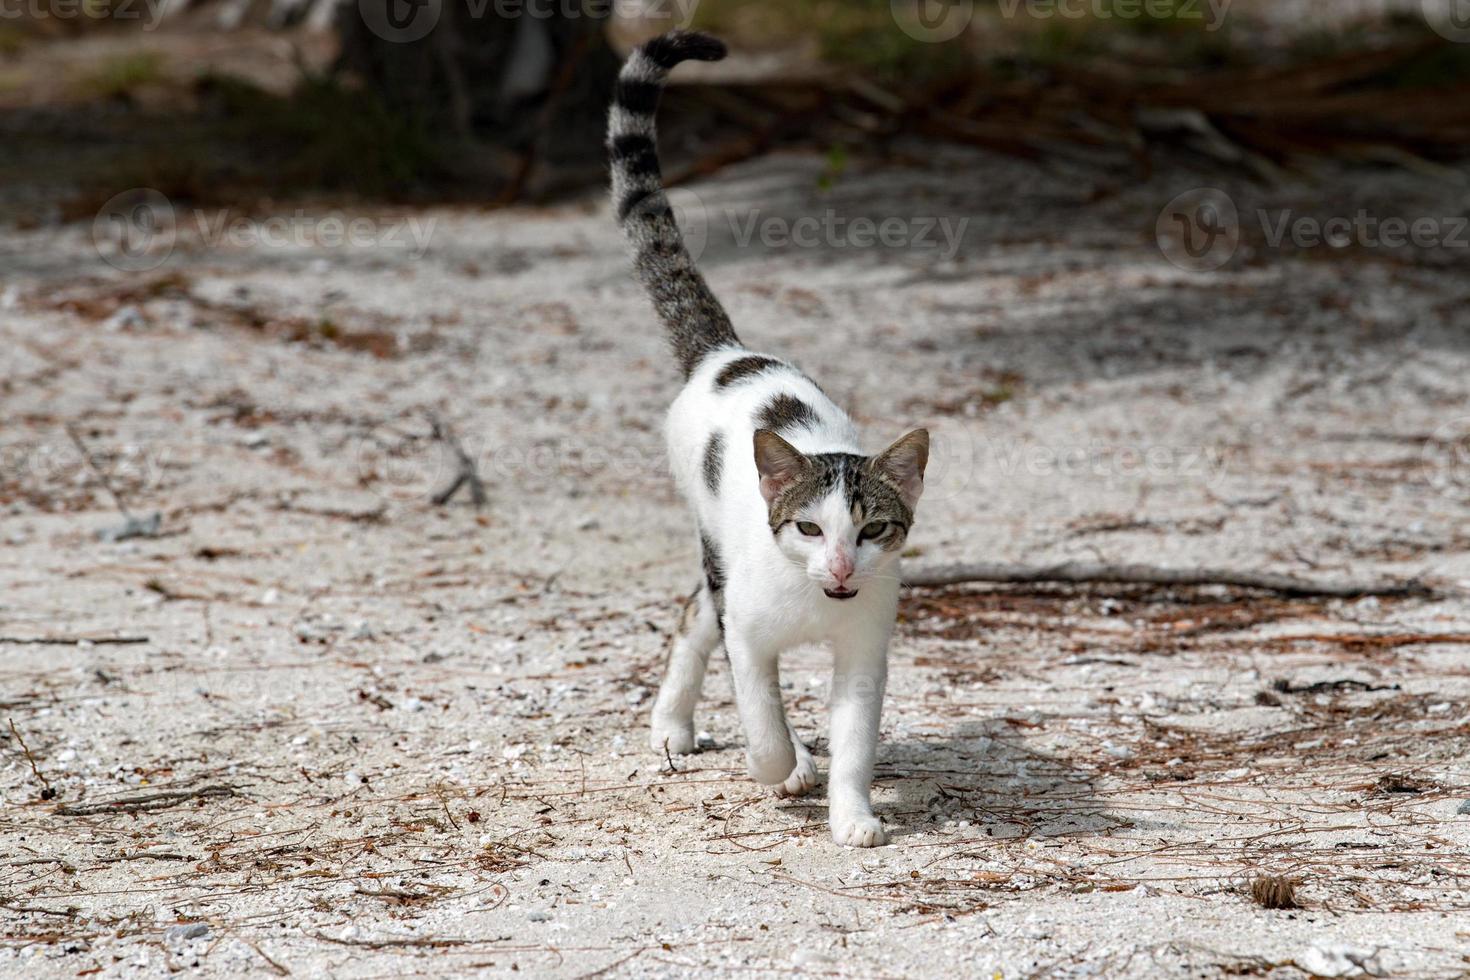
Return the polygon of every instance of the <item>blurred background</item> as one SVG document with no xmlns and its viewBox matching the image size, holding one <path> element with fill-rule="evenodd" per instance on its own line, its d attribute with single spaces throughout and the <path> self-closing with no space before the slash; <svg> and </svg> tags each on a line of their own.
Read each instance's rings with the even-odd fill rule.
<svg viewBox="0 0 1470 980">
<path fill-rule="evenodd" d="M 665 125 L 675 184 L 780 148 L 825 155 L 834 169 L 861 157 L 912 163 L 917 141 L 965 144 L 1047 165 L 1081 166 L 1109 182 L 1139 181 L 1180 153 L 1263 182 L 1303 172 L 1324 158 L 1367 169 L 1401 169 L 1462 181 L 1454 167 L 1470 141 L 1470 15 L 1457 0 L 696 0 L 5 0 L 0 9 L 0 213 L 24 226 L 90 217 L 122 188 L 151 187 L 173 201 L 260 208 L 288 199 L 509 204 L 577 193 L 601 182 L 600 136 L 610 79 L 631 44 L 678 25 L 720 32 L 735 54 L 724 64 L 688 68 Z"/>
</svg>

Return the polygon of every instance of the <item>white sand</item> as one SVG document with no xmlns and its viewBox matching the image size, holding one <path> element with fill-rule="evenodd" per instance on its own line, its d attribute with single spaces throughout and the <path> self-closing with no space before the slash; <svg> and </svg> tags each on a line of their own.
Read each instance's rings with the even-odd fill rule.
<svg viewBox="0 0 1470 980">
<path fill-rule="evenodd" d="M 7 731 L 0 745 L 1 975 L 36 977 L 241 973 L 355 977 L 505 973 L 540 976 L 689 974 L 1218 976 L 1221 972 L 1461 975 L 1470 949 L 1470 817 L 1455 814 L 1469 794 L 1470 694 L 1463 643 L 1341 644 L 1323 634 L 1470 634 L 1466 601 L 1240 602 L 1222 592 L 1027 591 L 914 600 L 897 635 L 876 799 L 894 842 L 874 851 L 838 850 L 826 838 L 824 797 L 778 803 L 746 779 L 724 665 L 714 668 L 699 723 L 714 745 L 669 773 L 645 747 L 644 717 L 694 559 L 690 530 L 663 471 L 658 425 L 677 382 L 600 201 L 539 212 L 436 211 L 428 249 L 206 248 L 187 233 L 161 271 L 127 278 L 98 260 L 84 224 L 3 236 L 0 325 L 0 635 L 146 636 L 140 646 L 0 646 L 0 698 L 63 803 L 225 783 L 239 793 L 134 815 L 59 816 Z M 876 447 L 915 422 L 932 425 L 938 450 L 913 542 L 927 561 L 1085 558 L 1254 567 L 1321 575 L 1470 576 L 1465 474 L 1427 436 L 1470 415 L 1463 250 L 1261 250 L 1245 268 L 1199 277 L 1164 263 L 1151 238 L 1162 203 L 1204 180 L 1179 173 L 1088 205 L 1091 182 L 964 154 L 934 172 L 853 173 L 818 195 L 815 161 L 782 156 L 739 168 L 695 188 L 710 210 L 704 265 L 749 343 L 794 357 L 864 422 Z M 738 247 L 722 208 L 761 214 L 971 218 L 957 261 L 920 249 Z M 1330 178 L 1265 197 L 1231 186 L 1243 214 L 1290 203 L 1304 213 L 1457 214 L 1457 191 Z M 412 353 L 387 359 L 247 328 L 230 304 L 355 331 L 400 331 Z M 424 438 L 424 409 L 439 408 L 482 464 L 491 506 L 429 506 L 451 467 Z M 164 538 L 103 543 L 93 533 L 121 521 L 61 431 L 74 421 L 137 513 L 163 512 Z M 823 654 L 793 655 L 785 672 L 796 725 L 821 732 Z M 1264 911 L 1241 893 L 1257 871 L 1295 876 L 1304 910 Z M 113 317 L 118 292 L 172 270 L 189 291 L 133 298 Z M 1295 685 L 1349 679 L 1382 689 L 1256 696 L 1283 677 Z M 1411 777 L 1422 792 L 1388 792 L 1387 776 Z M 209 924 L 199 939 L 169 929 L 193 919 Z"/>
</svg>

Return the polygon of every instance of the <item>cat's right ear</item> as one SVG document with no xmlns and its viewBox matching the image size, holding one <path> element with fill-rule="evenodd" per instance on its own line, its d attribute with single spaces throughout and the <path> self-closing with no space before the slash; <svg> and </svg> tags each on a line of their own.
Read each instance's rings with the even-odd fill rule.
<svg viewBox="0 0 1470 980">
<path fill-rule="evenodd" d="M 756 466 L 760 477 L 760 491 L 768 506 L 772 505 L 781 492 L 794 481 L 807 473 L 811 465 L 810 461 L 799 451 L 773 431 L 766 429 L 757 429 L 754 434 L 754 453 Z"/>
</svg>

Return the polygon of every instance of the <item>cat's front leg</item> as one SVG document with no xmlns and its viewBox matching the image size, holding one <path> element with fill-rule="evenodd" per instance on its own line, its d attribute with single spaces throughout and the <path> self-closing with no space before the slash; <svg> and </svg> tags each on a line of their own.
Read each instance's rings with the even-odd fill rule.
<svg viewBox="0 0 1470 980">
<path fill-rule="evenodd" d="M 757 643 L 727 627 L 726 644 L 733 675 L 737 708 L 747 742 L 747 759 L 750 776 L 763 785 L 773 786 L 784 783 L 793 772 L 797 761 L 782 703 L 779 684 L 778 651 Z"/>
<path fill-rule="evenodd" d="M 788 730 L 795 755 L 795 766 L 784 782 L 774 787 L 775 795 L 782 798 L 804 796 L 816 786 L 818 779 L 818 773 L 815 761 L 809 750 L 802 742 L 795 729 L 788 724 Z"/>
<path fill-rule="evenodd" d="M 887 655 L 885 642 L 836 650 L 831 701 L 831 767 L 828 779 L 829 821 L 834 841 L 844 846 L 869 847 L 885 844 L 887 839 L 881 820 L 872 812 L 870 791 L 879 735 L 882 702 L 886 685 Z"/>
</svg>

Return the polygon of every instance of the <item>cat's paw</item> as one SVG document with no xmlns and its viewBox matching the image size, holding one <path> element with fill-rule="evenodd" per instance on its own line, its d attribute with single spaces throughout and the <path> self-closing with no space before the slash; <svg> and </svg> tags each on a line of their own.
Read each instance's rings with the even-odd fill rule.
<svg viewBox="0 0 1470 980">
<path fill-rule="evenodd" d="M 816 786 L 818 778 L 817 768 L 814 760 L 808 753 L 800 752 L 797 756 L 796 766 L 784 782 L 773 787 L 776 797 L 783 798 L 803 796 Z"/>
<path fill-rule="evenodd" d="M 654 719 L 650 734 L 650 747 L 661 756 L 666 751 L 671 755 L 683 755 L 693 753 L 696 748 L 696 736 L 692 725 L 682 725 L 676 722 L 662 722 Z"/>
<path fill-rule="evenodd" d="M 797 764 L 797 756 L 790 744 L 783 746 L 771 744 L 764 751 L 758 752 L 750 748 L 747 749 L 747 759 L 748 771 L 752 779 L 763 785 L 773 787 L 783 784 L 789 775 L 793 773 Z"/>
<path fill-rule="evenodd" d="M 876 847 L 887 843 L 887 837 L 880 819 L 870 813 L 853 817 L 833 816 L 831 823 L 832 836 L 835 843 L 842 846 L 857 847 Z"/>
</svg>

